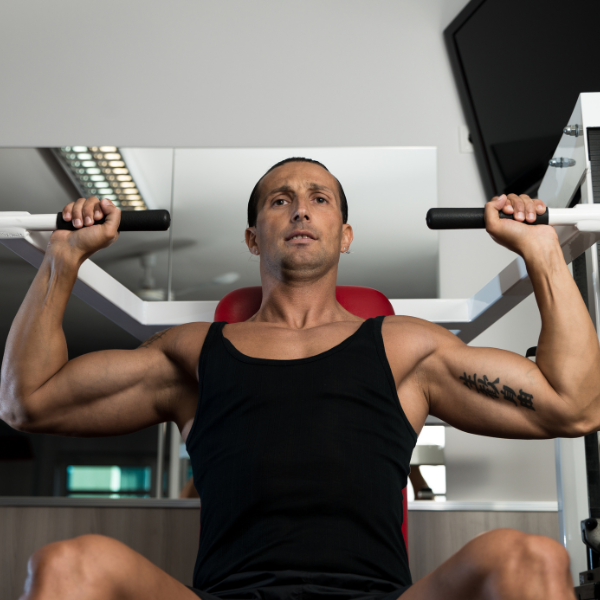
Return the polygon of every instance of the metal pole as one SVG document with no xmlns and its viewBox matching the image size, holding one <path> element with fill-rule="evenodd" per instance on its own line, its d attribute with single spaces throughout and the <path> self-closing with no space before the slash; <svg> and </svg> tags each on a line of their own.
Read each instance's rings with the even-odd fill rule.
<svg viewBox="0 0 600 600">
<path fill-rule="evenodd" d="M 162 484 L 163 476 L 164 452 L 166 432 L 167 423 L 160 423 L 158 429 L 158 441 L 157 458 L 156 481 L 156 485 L 155 498 L 162 498 L 163 486 Z"/>
<path fill-rule="evenodd" d="M 168 489 L 168 498 L 179 498 L 179 494 L 182 487 L 180 477 L 180 462 L 179 453 L 181 438 L 179 430 L 176 423 L 172 422 L 170 425 L 170 447 L 169 466 Z"/>
</svg>

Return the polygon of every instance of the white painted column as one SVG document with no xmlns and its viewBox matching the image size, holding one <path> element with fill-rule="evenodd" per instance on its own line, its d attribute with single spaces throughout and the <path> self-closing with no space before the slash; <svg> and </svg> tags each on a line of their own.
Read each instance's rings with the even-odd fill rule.
<svg viewBox="0 0 600 600">
<path fill-rule="evenodd" d="M 579 585 L 579 572 L 587 570 L 587 554 L 586 547 L 581 539 L 580 522 L 589 516 L 584 437 L 571 439 L 559 438 L 555 440 L 556 475 L 560 541 L 568 551 L 571 561 L 571 571 L 575 585 Z"/>
</svg>

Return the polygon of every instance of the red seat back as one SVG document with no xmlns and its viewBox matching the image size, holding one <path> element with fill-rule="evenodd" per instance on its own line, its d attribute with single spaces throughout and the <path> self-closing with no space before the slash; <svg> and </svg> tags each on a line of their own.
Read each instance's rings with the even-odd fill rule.
<svg viewBox="0 0 600 600">
<path fill-rule="evenodd" d="M 395 314 L 393 307 L 385 295 L 375 289 L 357 286 L 336 286 L 336 297 L 339 303 L 347 310 L 353 314 L 365 319 L 383 315 L 388 316 Z M 225 295 L 217 305 L 214 320 L 233 323 L 246 321 L 259 310 L 262 300 L 262 289 L 259 285 L 254 287 L 239 288 Z M 405 487 L 403 494 L 403 510 L 404 514 L 402 531 L 407 549 L 408 549 L 407 529 L 407 500 Z"/>
<path fill-rule="evenodd" d="M 356 286 L 336 286 L 336 297 L 339 303 L 347 310 L 353 314 L 365 319 L 382 315 L 395 315 L 393 307 L 385 295 L 375 289 Z M 258 286 L 235 289 L 223 297 L 216 308 L 214 320 L 234 323 L 246 321 L 259 310 L 262 300 L 262 288 Z"/>
</svg>

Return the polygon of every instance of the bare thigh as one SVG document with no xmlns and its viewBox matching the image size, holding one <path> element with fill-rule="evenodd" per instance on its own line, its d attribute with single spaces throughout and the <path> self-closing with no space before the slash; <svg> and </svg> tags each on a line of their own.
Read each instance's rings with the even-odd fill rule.
<svg viewBox="0 0 600 600">
<path fill-rule="evenodd" d="M 478 536 L 431 573 L 417 582 L 402 595 L 399 600 L 431 600 L 436 599 L 455 600 L 576 600 L 569 568 L 569 558 L 563 547 L 554 540 L 541 536 L 528 535 L 514 530 L 503 529 L 489 532 Z"/>
<path fill-rule="evenodd" d="M 164 600 L 199 600 L 197 595 L 144 557 L 119 541 L 101 535 L 87 535 L 47 545 L 35 553 L 30 559 L 28 576 L 21 600 Z"/>
</svg>

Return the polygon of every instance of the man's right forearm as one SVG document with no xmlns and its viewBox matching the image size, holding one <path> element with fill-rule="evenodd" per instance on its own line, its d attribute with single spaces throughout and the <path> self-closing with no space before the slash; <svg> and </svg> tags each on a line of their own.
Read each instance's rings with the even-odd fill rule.
<svg viewBox="0 0 600 600">
<path fill-rule="evenodd" d="M 17 428 L 31 420 L 38 408 L 29 401 L 34 393 L 61 369 L 68 361 L 67 345 L 62 326 L 64 312 L 76 279 L 79 267 L 83 261 L 67 246 L 50 246 L 42 264 L 14 320 L 8 337 L 2 367 L 0 386 L 0 417 Z"/>
</svg>

